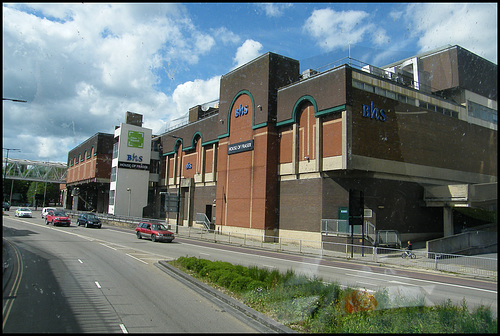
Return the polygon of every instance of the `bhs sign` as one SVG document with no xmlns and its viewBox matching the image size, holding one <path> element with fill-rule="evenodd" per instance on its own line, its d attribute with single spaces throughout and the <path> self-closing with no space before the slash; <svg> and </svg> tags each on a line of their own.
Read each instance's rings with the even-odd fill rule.
<svg viewBox="0 0 500 336">
<path fill-rule="evenodd" d="M 368 118 L 374 119 L 379 121 L 384 122 L 387 120 L 386 112 L 384 109 L 380 109 L 375 107 L 374 106 L 373 100 L 370 105 L 363 104 L 362 112 L 362 116 Z"/>
<path fill-rule="evenodd" d="M 242 116 L 248 114 L 248 105 L 245 105 L 244 108 L 241 104 L 238 106 L 240 107 L 235 109 L 235 118 L 239 118 L 237 117 Z"/>
</svg>

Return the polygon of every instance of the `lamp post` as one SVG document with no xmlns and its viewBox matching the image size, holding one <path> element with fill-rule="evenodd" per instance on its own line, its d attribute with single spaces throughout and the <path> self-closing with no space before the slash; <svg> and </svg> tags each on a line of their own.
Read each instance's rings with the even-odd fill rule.
<svg viewBox="0 0 500 336">
<path fill-rule="evenodd" d="M 127 188 L 127 190 L 129 193 L 129 200 L 128 213 L 128 217 L 130 217 L 130 213 L 131 201 L 131 188 Z"/>
<path fill-rule="evenodd" d="M 179 160 L 179 153 L 178 155 L 179 150 L 179 146 L 176 145 L 175 147 L 176 163 L 178 160 L 179 164 L 179 173 L 178 180 L 177 201 L 177 208 L 176 229 L 176 234 L 178 234 L 179 223 L 180 213 L 180 182 L 182 170 L 182 163 L 181 165 L 182 157 L 182 150 L 181 152 L 181 156 Z M 170 137 L 181 140 L 181 144 L 183 143 L 183 139 L 184 138 L 173 135 L 169 135 Z"/>
<path fill-rule="evenodd" d="M 2 148 L 7 151 L 5 163 L 4 173 L 3 180 L 4 186 L 6 182 L 6 175 L 8 167 L 8 158 L 9 152 L 10 150 L 14 150 L 21 151 L 20 149 L 10 148 Z M 12 193 L 14 180 L 12 178 L 11 180 L 11 192 L 9 200 L 9 204 L 12 204 Z"/>
</svg>

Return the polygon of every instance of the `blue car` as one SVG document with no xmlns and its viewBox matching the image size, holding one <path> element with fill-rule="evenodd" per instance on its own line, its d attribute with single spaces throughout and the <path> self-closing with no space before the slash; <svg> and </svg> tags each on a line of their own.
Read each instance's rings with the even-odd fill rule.
<svg viewBox="0 0 500 336">
<path fill-rule="evenodd" d="M 94 227 L 101 228 L 102 224 L 98 216 L 93 213 L 83 213 L 78 216 L 77 220 L 77 224 L 78 226 L 83 225 L 87 228 L 90 227 Z"/>
</svg>

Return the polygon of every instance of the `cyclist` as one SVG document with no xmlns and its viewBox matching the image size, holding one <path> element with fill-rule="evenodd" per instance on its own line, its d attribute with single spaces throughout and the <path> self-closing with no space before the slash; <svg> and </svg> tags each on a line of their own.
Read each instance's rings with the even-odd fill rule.
<svg viewBox="0 0 500 336">
<path fill-rule="evenodd" d="M 411 256 L 412 254 L 412 245 L 411 241 L 408 241 L 408 245 L 405 251 L 406 256 Z"/>
</svg>

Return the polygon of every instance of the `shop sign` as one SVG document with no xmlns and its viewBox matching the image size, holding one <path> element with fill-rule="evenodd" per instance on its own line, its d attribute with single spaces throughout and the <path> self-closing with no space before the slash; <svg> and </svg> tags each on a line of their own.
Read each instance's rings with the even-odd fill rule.
<svg viewBox="0 0 500 336">
<path fill-rule="evenodd" d="M 149 164 L 138 163 L 130 162 L 118 162 L 118 168 L 122 168 L 140 170 L 149 170 Z"/>
<path fill-rule="evenodd" d="M 228 148 L 228 155 L 237 153 L 247 151 L 253 150 L 254 141 L 253 140 L 249 140 L 249 141 L 242 142 L 235 144 L 229 145 Z"/>
<path fill-rule="evenodd" d="M 362 111 L 362 116 L 367 118 L 374 119 L 383 122 L 387 121 L 386 112 L 384 109 L 380 109 L 374 106 L 373 100 L 370 105 L 363 104 Z"/>
<path fill-rule="evenodd" d="M 240 104 L 238 108 L 235 109 L 235 118 L 239 118 L 237 117 L 242 116 L 248 114 L 248 105 L 243 106 Z"/>
<path fill-rule="evenodd" d="M 132 131 L 128 131 L 128 135 L 127 144 L 128 147 L 140 148 L 144 148 L 144 132 Z"/>
</svg>

